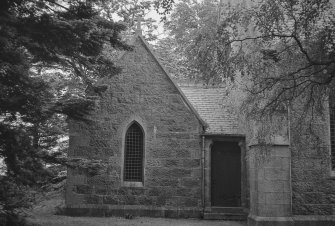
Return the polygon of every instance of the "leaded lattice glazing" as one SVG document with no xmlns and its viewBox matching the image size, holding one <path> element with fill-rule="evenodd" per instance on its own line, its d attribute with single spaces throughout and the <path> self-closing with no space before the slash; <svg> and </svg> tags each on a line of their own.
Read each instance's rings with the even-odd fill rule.
<svg viewBox="0 0 335 226">
<path fill-rule="evenodd" d="M 142 182 L 143 180 L 143 165 L 144 139 L 143 132 L 139 125 L 137 123 L 133 123 L 128 129 L 126 134 L 125 141 L 125 150 L 124 173 L 124 181 L 138 182 Z"/>
</svg>

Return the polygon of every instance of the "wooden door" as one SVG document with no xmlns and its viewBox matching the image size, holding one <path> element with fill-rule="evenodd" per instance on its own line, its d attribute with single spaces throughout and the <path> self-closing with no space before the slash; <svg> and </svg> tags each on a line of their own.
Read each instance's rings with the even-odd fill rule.
<svg viewBox="0 0 335 226">
<path fill-rule="evenodd" d="M 241 205 L 241 151 L 239 146 L 237 142 L 214 142 L 211 151 L 211 206 L 232 207 L 236 207 Z"/>
</svg>

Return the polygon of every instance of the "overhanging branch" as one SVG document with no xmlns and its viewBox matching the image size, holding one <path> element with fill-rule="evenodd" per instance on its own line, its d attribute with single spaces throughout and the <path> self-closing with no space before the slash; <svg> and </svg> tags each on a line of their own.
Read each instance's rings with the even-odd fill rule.
<svg viewBox="0 0 335 226">
<path fill-rule="evenodd" d="M 263 35 L 252 37 L 247 37 L 240 39 L 234 39 L 226 43 L 226 47 L 227 46 L 235 42 L 244 42 L 250 40 L 256 40 L 260 39 L 273 38 L 277 37 L 280 38 L 289 38 L 294 40 L 302 54 L 306 57 L 307 61 L 312 65 L 326 65 L 335 64 L 335 60 L 333 59 L 334 60 L 317 61 L 312 59 L 305 48 L 304 48 L 302 43 L 301 41 L 296 35 L 292 34 L 289 35 L 285 34 L 279 34 L 273 33 L 270 35 Z"/>
</svg>

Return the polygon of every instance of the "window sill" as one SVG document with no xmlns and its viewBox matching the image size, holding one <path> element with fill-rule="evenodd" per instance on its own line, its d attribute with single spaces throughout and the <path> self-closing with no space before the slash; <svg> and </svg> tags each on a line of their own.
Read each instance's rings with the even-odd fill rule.
<svg viewBox="0 0 335 226">
<path fill-rule="evenodd" d="M 139 188 L 144 187 L 143 182 L 137 182 L 123 181 L 123 187 L 134 187 Z"/>
</svg>

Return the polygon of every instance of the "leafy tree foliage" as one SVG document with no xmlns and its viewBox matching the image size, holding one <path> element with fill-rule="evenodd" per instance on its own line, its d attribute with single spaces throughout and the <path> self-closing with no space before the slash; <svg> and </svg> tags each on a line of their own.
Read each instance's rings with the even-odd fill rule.
<svg viewBox="0 0 335 226">
<path fill-rule="evenodd" d="M 159 39 L 153 47 L 157 55 L 165 68 L 173 78 L 177 81 L 181 83 L 190 81 L 190 80 L 194 81 L 199 80 L 198 70 L 190 66 L 186 58 L 182 53 L 177 50 L 177 44 L 175 39 L 170 37 L 164 37 L 166 38 Z"/>
<path fill-rule="evenodd" d="M 101 17 L 97 11 L 100 1 L 11 0 L 3 0 L 0 7 L 0 158 L 4 160 L 6 173 L 0 179 L 0 212 L 8 216 L 7 225 L 13 225 L 17 224 L 13 221 L 17 208 L 27 205 L 27 188 L 43 183 L 51 176 L 44 164 L 58 162 L 58 157 L 60 153 L 53 150 L 64 129 L 65 117 L 56 114 L 64 114 L 76 119 L 82 119 L 93 102 L 83 96 L 81 90 L 64 82 L 80 82 L 90 89 L 99 93 L 104 89 L 93 84 L 96 79 L 103 76 L 112 76 L 120 71 L 104 53 L 103 49 L 107 46 L 118 49 L 127 50 L 131 49 L 121 40 L 120 33 L 126 26 Z"/>
<path fill-rule="evenodd" d="M 324 103 L 334 88 L 335 63 L 334 50 L 335 19 L 332 6 L 328 0 L 296 1 L 289 1 L 265 0 L 240 10 L 240 16 L 233 22 L 241 27 L 243 31 L 231 36 L 226 45 L 234 44 L 238 50 L 235 54 L 243 55 L 243 61 L 239 62 L 240 71 L 244 73 L 251 82 L 247 88 L 250 94 L 248 100 L 251 112 L 265 114 L 284 110 L 283 105 L 289 106 L 295 104 L 297 100 L 302 101 L 305 109 L 313 111 L 318 110 L 323 110 Z"/>
<path fill-rule="evenodd" d="M 233 62 L 237 61 L 236 57 L 228 57 L 230 49 L 226 47 L 224 41 L 228 39 L 228 34 L 221 26 L 218 19 L 218 2 L 211 0 L 205 1 L 186 1 L 176 4 L 175 8 L 172 12 L 170 20 L 166 22 L 166 28 L 170 31 L 170 35 L 176 39 L 176 46 L 175 51 L 182 54 L 188 63 L 188 67 L 191 67 L 197 70 L 196 76 L 202 80 L 207 84 L 221 83 L 223 80 L 223 76 L 233 78 L 235 68 Z"/>
<path fill-rule="evenodd" d="M 166 25 L 177 40 L 179 50 L 186 56 L 189 63 L 199 70 L 205 81 L 219 82 L 229 78 L 236 78 L 241 76 L 245 88 L 248 92 L 247 105 L 247 111 L 255 115 L 271 114 L 278 111 L 286 111 L 286 106 L 292 106 L 298 100 L 304 102 L 304 108 L 313 111 L 323 109 L 324 103 L 334 88 L 335 63 L 334 54 L 334 45 L 335 23 L 333 6 L 329 0 L 308 0 L 284 1 L 274 0 L 244 1 L 240 4 L 225 5 L 218 2 L 209 0 L 198 3 L 189 1 L 177 4 L 170 22 Z"/>
<path fill-rule="evenodd" d="M 166 20 L 166 16 L 172 11 L 173 7 L 173 6 L 175 2 L 174 0 L 159 0 L 155 1 L 155 7 L 157 12 L 161 15 L 163 15 L 162 20 Z"/>
</svg>

